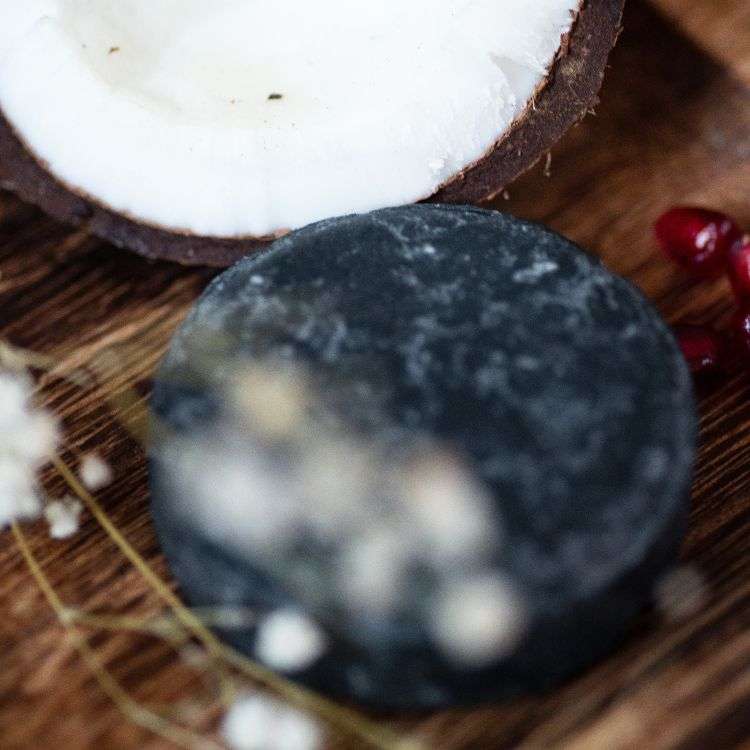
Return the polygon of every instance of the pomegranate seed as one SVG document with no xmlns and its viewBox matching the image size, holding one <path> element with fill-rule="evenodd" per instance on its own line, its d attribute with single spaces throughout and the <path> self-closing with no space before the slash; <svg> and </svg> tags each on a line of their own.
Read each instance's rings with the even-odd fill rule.
<svg viewBox="0 0 750 750">
<path fill-rule="evenodd" d="M 664 252 L 674 261 L 691 272 L 701 276 L 711 276 L 721 271 L 725 266 L 730 248 L 741 239 L 741 231 L 732 219 L 722 213 L 702 208 L 688 207 L 677 207 L 666 212 L 658 220 L 655 226 L 657 238 Z"/>
<path fill-rule="evenodd" d="M 720 369 L 723 355 L 723 343 L 718 333 L 706 326 L 682 325 L 675 328 L 675 332 L 679 344 L 692 372 L 697 375 L 714 372 Z"/>
<path fill-rule="evenodd" d="M 736 297 L 743 304 L 750 303 L 750 236 L 744 236 L 741 241 L 735 243 L 730 251 L 729 258 L 729 274 Z"/>
<path fill-rule="evenodd" d="M 750 357 L 750 308 L 744 307 L 737 311 L 733 319 L 732 328 L 739 348 L 742 354 Z"/>
</svg>

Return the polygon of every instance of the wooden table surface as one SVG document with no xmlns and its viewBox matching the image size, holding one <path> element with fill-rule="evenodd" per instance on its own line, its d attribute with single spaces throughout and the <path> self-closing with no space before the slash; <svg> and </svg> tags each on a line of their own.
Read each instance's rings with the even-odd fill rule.
<svg viewBox="0 0 750 750">
<path fill-rule="evenodd" d="M 511 188 L 509 198 L 497 207 L 543 221 L 601 255 L 610 268 L 635 280 L 671 322 L 691 320 L 725 324 L 732 300 L 725 280 L 699 285 L 665 262 L 655 250 L 650 226 L 661 210 L 675 203 L 700 203 L 730 211 L 750 229 L 750 1 L 739 0 L 632 0 L 626 12 L 625 30 L 612 60 L 600 107 L 554 151 L 549 176 L 540 167 Z M 704 608 L 686 621 L 670 624 L 653 612 L 645 613 L 625 643 L 610 658 L 554 692 L 472 710 L 459 710 L 418 717 L 376 717 L 399 731 L 416 731 L 427 747 L 455 750 L 462 748 L 722 748 L 750 746 L 750 368 L 738 361 L 722 376 L 699 388 L 702 429 L 685 560 L 703 572 L 709 586 Z M 122 425 L 147 398 L 151 376 L 172 332 L 214 272 L 146 262 L 52 221 L 7 194 L 0 194 L 0 339 L 54 358 L 57 370 L 42 377 L 44 403 L 64 418 L 68 462 L 84 451 L 99 450 L 115 468 L 116 481 L 99 496 L 110 518 L 161 576 L 169 580 L 149 521 L 145 463 L 140 445 Z M 168 748 L 174 745 L 129 721 L 103 691 L 37 587 L 10 531 L 0 534 L 0 748 Z M 32 549 L 66 606 L 89 612 L 146 615 L 162 609 L 158 597 L 89 514 L 73 540 L 54 543 L 40 524 L 23 528 Z M 156 710 L 179 710 L 202 731 L 212 729 L 214 686 L 162 641 L 150 636 L 90 629 L 90 647 L 132 698 Z M 98 375 L 95 383 L 71 383 L 68 376 L 84 367 Z M 50 469 L 44 478 L 51 494 L 66 492 L 60 476 Z M 355 749 L 363 744 L 334 736 L 330 746 Z M 122 401 L 133 387 L 139 398 Z"/>
</svg>

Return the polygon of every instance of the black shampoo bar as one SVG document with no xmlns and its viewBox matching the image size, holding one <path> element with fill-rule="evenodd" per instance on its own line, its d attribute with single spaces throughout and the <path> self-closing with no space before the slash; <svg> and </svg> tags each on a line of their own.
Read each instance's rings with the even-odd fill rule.
<svg viewBox="0 0 750 750">
<path fill-rule="evenodd" d="M 667 326 L 638 290 L 567 240 L 541 226 L 476 208 L 421 205 L 329 220 L 283 237 L 265 253 L 244 259 L 212 282 L 177 335 L 157 377 L 153 401 L 154 440 L 150 452 L 154 516 L 165 553 L 188 601 L 195 606 L 242 606 L 263 612 L 290 605 L 310 614 L 325 632 L 330 646 L 319 660 L 290 676 L 320 691 L 379 707 L 418 709 L 475 702 L 550 687 L 603 655 L 622 638 L 634 616 L 649 602 L 655 582 L 675 561 L 684 530 L 697 425 L 689 373 Z M 523 594 L 528 619 L 524 635 L 510 652 L 491 664 L 461 666 L 441 653 L 411 610 L 422 606 L 418 570 L 395 618 L 370 626 L 336 599 L 335 591 L 307 595 L 287 579 L 288 564 L 272 567 L 219 542 L 185 511 L 167 442 L 208 433 L 224 409 L 222 383 L 231 366 L 273 358 L 307 367 L 341 423 L 396 455 L 426 437 L 461 454 L 491 496 L 503 521 L 502 539 L 491 564 Z M 236 647 L 254 656 L 257 632 L 252 626 L 221 631 Z M 327 571 L 329 547 L 311 544 L 306 562 L 313 571 Z"/>
</svg>

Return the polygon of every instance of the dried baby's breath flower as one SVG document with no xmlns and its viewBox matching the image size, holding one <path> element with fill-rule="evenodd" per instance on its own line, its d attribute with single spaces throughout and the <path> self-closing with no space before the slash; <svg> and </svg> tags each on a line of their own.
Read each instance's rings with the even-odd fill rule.
<svg viewBox="0 0 750 750">
<path fill-rule="evenodd" d="M 96 491 L 110 484 L 113 478 L 113 473 L 109 464 L 105 461 L 96 453 L 90 453 L 83 457 L 81 462 L 79 474 L 82 481 L 86 488 L 92 491 Z"/>
<path fill-rule="evenodd" d="M 49 530 L 50 536 L 54 539 L 65 539 L 71 537 L 78 531 L 80 523 L 80 515 L 83 509 L 81 502 L 74 498 L 70 497 L 66 497 L 61 500 L 55 500 L 48 503 L 44 509 L 44 515 L 49 525 Z"/>
<path fill-rule="evenodd" d="M 526 614 L 524 604 L 508 580 L 498 574 L 484 574 L 473 578 L 457 580 L 444 586 L 437 597 L 433 612 L 432 631 L 436 643 L 446 656 L 462 666 L 479 667 L 487 666 L 497 661 L 510 652 L 518 643 L 526 628 Z"/>
<path fill-rule="evenodd" d="M 322 733 L 318 724 L 305 714 L 278 701 L 259 694 L 247 693 L 238 698 L 224 717 L 221 728 L 223 739 L 231 750 L 316 750 L 322 746 Z"/>
<path fill-rule="evenodd" d="M 271 668 L 287 672 L 292 672 L 304 669 L 319 659 L 326 650 L 327 645 L 325 636 L 317 625 L 303 614 L 293 609 L 280 609 L 266 616 L 259 624 L 255 652 L 259 660 Z"/>
<path fill-rule="evenodd" d="M 292 373 L 284 371 L 273 371 L 257 367 L 248 369 L 237 377 L 231 390 L 231 395 L 239 413 L 253 425 L 254 429 L 270 438 L 281 438 L 292 434 L 304 419 L 307 406 L 304 382 Z"/>
<path fill-rule="evenodd" d="M 39 470 L 50 458 L 57 443 L 57 428 L 54 419 L 46 412 L 33 406 L 31 398 L 33 385 L 29 378 L 16 373 L 0 371 L 0 529 L 14 521 L 35 518 L 40 514 L 41 506 L 37 474 Z"/>
<path fill-rule="evenodd" d="M 343 545 L 339 558 L 336 583 L 348 602 L 355 609 L 382 616 L 391 613 L 403 599 L 407 566 L 411 558 L 411 541 L 406 535 L 391 529 L 376 528 Z"/>
<path fill-rule="evenodd" d="M 405 506 L 413 518 L 410 526 L 418 530 L 425 544 L 426 554 L 436 557 L 436 564 L 444 563 L 448 568 L 468 558 L 480 558 L 498 544 L 497 533 L 498 524 L 493 511 L 493 499 L 488 489 L 480 484 L 471 473 L 454 455 L 443 451 L 433 450 L 422 455 L 405 469 L 401 480 Z"/>
</svg>

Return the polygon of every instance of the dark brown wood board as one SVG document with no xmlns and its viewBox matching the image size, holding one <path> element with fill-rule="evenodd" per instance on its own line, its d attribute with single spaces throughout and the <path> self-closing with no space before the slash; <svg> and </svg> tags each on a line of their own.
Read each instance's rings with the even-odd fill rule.
<svg viewBox="0 0 750 750">
<path fill-rule="evenodd" d="M 656 250 L 650 226 L 663 209 L 675 203 L 699 203 L 729 211 L 750 229 L 750 2 L 742 0 L 631 0 L 597 113 L 569 134 L 553 154 L 547 172 L 542 165 L 513 186 L 496 207 L 545 222 L 603 257 L 608 267 L 636 281 L 670 321 L 708 321 L 724 326 L 732 308 L 727 282 L 695 283 L 665 261 Z M 653 612 L 646 612 L 622 647 L 604 662 L 549 695 L 419 717 L 377 717 L 399 730 L 415 730 L 426 746 L 443 750 L 562 747 L 581 749 L 750 747 L 750 365 L 735 360 L 728 373 L 699 388 L 702 430 L 690 526 L 683 557 L 706 574 L 709 596 L 698 615 L 671 625 Z M 169 579 L 149 522 L 145 463 L 140 445 L 121 424 L 139 405 L 123 406 L 120 397 L 132 387 L 146 401 L 151 376 L 172 332 L 214 272 L 147 262 L 52 221 L 7 194 L 0 194 L 0 340 L 50 356 L 58 366 L 42 378 L 44 403 L 64 418 L 68 460 L 89 449 L 103 453 L 116 470 L 116 481 L 100 497 L 111 519 L 163 578 Z M 95 681 L 32 579 L 11 533 L 0 533 L 0 748 L 165 748 L 173 746 L 127 720 Z M 159 610 L 159 600 L 93 519 L 87 516 L 81 532 L 68 542 L 52 542 L 41 524 L 25 528 L 33 549 L 65 603 L 87 611 L 139 615 Z M 186 665 L 160 640 L 132 634 L 92 631 L 91 644 L 108 669 L 136 699 L 154 707 L 186 708 L 184 698 L 209 695 L 213 686 Z M 97 370 L 97 383 L 76 385 L 65 378 L 83 367 Z M 50 494 L 64 494 L 62 479 L 51 470 L 45 475 Z M 209 708 L 198 717 L 200 728 L 209 730 L 217 713 Z M 334 738 L 331 747 L 354 748 L 358 744 Z M 119 420 L 113 418 L 112 398 L 118 402 Z"/>
</svg>

